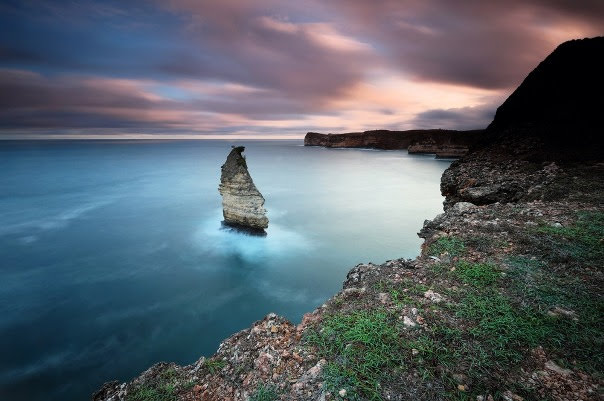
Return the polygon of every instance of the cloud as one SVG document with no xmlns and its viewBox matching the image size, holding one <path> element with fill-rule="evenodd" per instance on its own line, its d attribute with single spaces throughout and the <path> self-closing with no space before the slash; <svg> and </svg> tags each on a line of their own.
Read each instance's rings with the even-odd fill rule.
<svg viewBox="0 0 604 401">
<path fill-rule="evenodd" d="M 331 3 L 333 12 L 343 16 L 339 20 L 340 25 L 345 23 L 352 35 L 365 37 L 379 44 L 383 57 L 399 70 L 408 72 L 415 79 L 427 82 L 444 82 L 488 89 L 508 89 L 515 86 L 548 54 L 562 41 L 578 37 L 602 34 L 601 22 L 604 18 L 604 2 L 593 0 L 584 2 L 560 1 L 508 1 L 504 2 L 439 0 L 419 1 L 379 0 L 375 1 L 355 0 L 337 0 Z"/>
<path fill-rule="evenodd" d="M 498 2 L 435 0 L 308 0 L 301 2 L 274 0 L 227 0 L 107 1 L 100 4 L 94 1 L 7 0 L 0 7 L 0 129 L 3 133 L 32 130 L 59 132 L 97 133 L 114 132 L 189 134 L 302 134 L 308 130 L 335 131 L 383 128 L 403 129 L 421 127 L 472 128 L 485 126 L 497 104 L 487 99 L 502 101 L 536 64 L 565 39 L 600 34 L 604 10 L 603 1 L 535 0 Z"/>
<path fill-rule="evenodd" d="M 160 68 L 167 73 L 202 79 L 213 78 L 282 92 L 292 97 L 303 98 L 307 101 L 320 102 L 339 96 L 350 87 L 363 80 L 366 74 L 372 67 L 365 63 L 371 52 L 370 45 L 344 35 L 334 26 L 328 23 L 293 22 L 286 19 L 263 14 L 273 2 L 265 1 L 239 3 L 234 1 L 208 2 L 172 1 L 172 7 L 187 15 L 184 36 L 188 43 L 187 47 L 180 50 L 180 54 L 163 63 Z"/>
<path fill-rule="evenodd" d="M 436 128 L 465 130 L 480 129 L 485 129 L 493 119 L 497 106 L 491 104 L 473 107 L 467 107 L 447 109 L 435 109 L 424 111 L 419 113 L 411 120 L 410 124 L 418 129 L 425 129 Z"/>
</svg>

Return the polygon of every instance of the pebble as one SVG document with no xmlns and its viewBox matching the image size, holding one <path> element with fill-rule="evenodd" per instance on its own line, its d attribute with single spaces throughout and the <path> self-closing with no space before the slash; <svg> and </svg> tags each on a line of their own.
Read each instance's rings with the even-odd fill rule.
<svg viewBox="0 0 604 401">
<path fill-rule="evenodd" d="M 341 396 L 339 397 L 345 397 L 347 393 L 346 389 L 342 389 L 337 393 Z"/>
<path fill-rule="evenodd" d="M 441 295 L 438 293 L 431 291 L 433 290 L 429 290 L 424 293 L 424 297 L 432 301 L 433 302 L 438 303 L 442 301 L 443 299 L 442 295 Z"/>
<path fill-rule="evenodd" d="M 407 327 L 412 327 L 416 326 L 416 323 L 407 316 L 404 316 L 403 319 L 403 324 Z"/>
</svg>

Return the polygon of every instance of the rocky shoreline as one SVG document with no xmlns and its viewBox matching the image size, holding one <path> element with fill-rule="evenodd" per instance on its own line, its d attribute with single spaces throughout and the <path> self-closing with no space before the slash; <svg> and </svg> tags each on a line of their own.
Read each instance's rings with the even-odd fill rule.
<svg viewBox="0 0 604 401">
<path fill-rule="evenodd" d="M 392 260 L 380 265 L 359 264 L 348 273 L 342 290 L 295 325 L 273 313 L 222 342 L 216 353 L 189 366 L 159 363 L 129 383 L 108 382 L 93 397 L 94 401 L 191 400 L 217 401 L 222 400 L 431 400 L 520 401 L 525 400 L 582 401 L 602 399 L 604 348 L 604 162 L 601 153 L 600 113 L 594 116 L 590 107 L 574 107 L 576 112 L 566 114 L 568 120 L 557 119 L 555 127 L 537 118 L 516 120 L 506 112 L 498 117 L 468 154 L 450 165 L 441 178 L 441 190 L 446 199 L 443 213 L 425 222 L 419 234 L 425 240 L 419 258 Z M 533 100 L 533 84 L 566 89 L 555 96 L 585 103 L 604 88 L 600 72 L 604 69 L 604 37 L 564 43 L 538 67 L 506 102 L 506 111 Z M 578 71 L 595 71 L 589 87 L 559 86 L 570 66 Z M 559 143 L 560 129 L 567 130 L 580 119 L 582 138 L 573 138 L 576 153 Z M 557 103 L 550 94 L 544 102 Z"/>
<path fill-rule="evenodd" d="M 604 162 L 561 165 L 551 162 L 527 170 L 523 164 L 505 172 L 517 189 L 512 202 L 495 201 L 491 192 L 478 200 L 486 205 L 448 201 L 451 206 L 434 220 L 426 221 L 419 235 L 426 240 L 420 256 L 414 260 L 392 260 L 381 265 L 361 264 L 349 271 L 342 290 L 296 325 L 272 314 L 224 341 L 213 356 L 185 367 L 165 363 L 157 364 L 130 383 L 109 383 L 93 397 L 94 401 L 162 399 L 173 400 L 335 400 L 371 398 L 373 384 L 382 399 L 492 399 L 515 400 L 545 398 L 556 400 L 598 400 L 604 359 L 592 352 L 602 347 L 602 306 L 601 291 L 603 287 L 601 237 L 590 242 L 590 235 L 603 235 L 604 225 Z M 344 357 L 359 364 L 349 343 L 365 356 L 378 353 L 377 367 L 388 375 L 355 372 L 354 368 L 338 366 Z M 377 336 L 387 349 L 374 351 L 371 344 L 356 343 L 357 331 L 370 337 L 374 326 L 387 331 Z M 448 170 L 445 176 L 461 166 L 468 171 L 478 165 L 460 163 Z M 503 170 L 490 166 L 491 178 L 500 177 Z M 330 339 L 344 334 L 343 345 Z M 145 398 L 144 394 L 154 394 L 161 398 Z M 392 352 L 398 356 L 396 360 L 387 359 Z M 482 167 L 474 173 L 486 174 Z M 397 331 L 391 339 L 389 329 Z"/>
<path fill-rule="evenodd" d="M 402 131 L 376 130 L 338 134 L 324 134 L 313 132 L 307 133 L 304 139 L 304 146 L 318 146 L 334 148 L 367 148 L 389 150 L 406 150 L 410 153 L 433 154 L 442 158 L 456 158 L 465 155 L 474 144 L 478 142 L 484 130 L 459 131 L 453 130 L 431 129 L 433 130 L 414 130 Z"/>
</svg>

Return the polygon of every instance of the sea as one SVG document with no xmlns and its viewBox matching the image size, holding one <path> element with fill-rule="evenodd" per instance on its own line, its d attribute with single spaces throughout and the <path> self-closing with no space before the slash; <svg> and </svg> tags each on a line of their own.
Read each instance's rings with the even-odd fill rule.
<svg viewBox="0 0 604 401">
<path fill-rule="evenodd" d="M 416 235 L 424 221 L 443 211 L 438 181 L 451 160 L 439 160 L 430 155 L 410 155 L 405 151 L 387 151 L 306 147 L 301 140 L 276 141 L 244 140 L 239 141 L 201 140 L 190 141 L 66 140 L 58 141 L 0 141 L 0 401 L 85 400 L 106 381 L 131 379 L 160 360 L 188 364 L 214 353 L 222 340 L 272 312 L 299 323 L 303 314 L 311 311 L 340 290 L 347 271 L 360 262 L 382 263 L 390 259 L 416 257 L 422 241 Z M 222 226 L 221 198 L 217 190 L 221 168 L 232 145 L 244 145 L 250 174 L 264 196 L 270 224 L 265 237 L 253 236 Z"/>
</svg>

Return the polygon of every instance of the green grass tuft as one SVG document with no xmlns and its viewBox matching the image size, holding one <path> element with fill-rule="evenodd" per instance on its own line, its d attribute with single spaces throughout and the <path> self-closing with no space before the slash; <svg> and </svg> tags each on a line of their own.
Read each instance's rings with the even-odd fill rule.
<svg viewBox="0 0 604 401">
<path fill-rule="evenodd" d="M 465 261 L 459 261 L 457 264 L 453 274 L 463 282 L 477 287 L 483 287 L 493 285 L 500 277 L 500 273 L 495 265 L 488 263 L 473 263 Z"/>
<path fill-rule="evenodd" d="M 348 314 L 338 314 L 329 316 L 324 320 L 321 328 L 307 335 L 306 340 L 308 344 L 316 346 L 320 356 L 332 361 L 323 374 L 326 385 L 336 392 L 343 388 L 347 390 L 347 399 L 356 399 L 363 397 L 372 400 L 381 400 L 380 389 L 380 382 L 386 369 L 399 366 L 403 363 L 405 346 L 404 348 L 393 316 L 384 311 L 359 311 Z"/>
<path fill-rule="evenodd" d="M 572 226 L 564 227 L 542 226 L 538 228 L 538 232 L 544 233 L 552 238 L 558 247 L 558 251 L 584 263 L 601 262 L 604 260 L 604 212 L 579 212 L 576 223 Z"/>
<path fill-rule="evenodd" d="M 158 375 L 156 382 L 138 384 L 134 389 L 130 390 L 126 396 L 126 401 L 173 401 L 177 400 L 176 390 L 177 384 L 177 377 L 175 369 L 169 368 Z"/>
<path fill-rule="evenodd" d="M 253 394 L 250 396 L 249 401 L 276 401 L 279 397 L 279 393 L 277 388 L 273 385 L 259 385 Z"/>
<path fill-rule="evenodd" d="M 461 239 L 454 237 L 441 237 L 429 246 L 428 250 L 428 254 L 437 256 L 442 254 L 446 252 L 453 257 L 460 256 L 465 253 L 466 247 L 464 243 Z"/>
<path fill-rule="evenodd" d="M 224 360 L 208 359 L 204 362 L 203 366 L 207 367 L 208 370 L 210 374 L 214 374 L 218 372 L 223 369 L 226 365 L 226 363 Z"/>
</svg>

